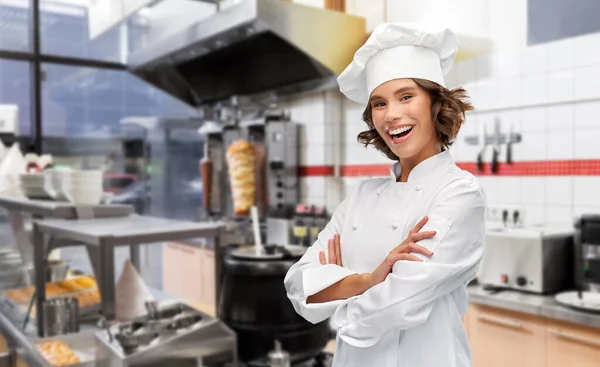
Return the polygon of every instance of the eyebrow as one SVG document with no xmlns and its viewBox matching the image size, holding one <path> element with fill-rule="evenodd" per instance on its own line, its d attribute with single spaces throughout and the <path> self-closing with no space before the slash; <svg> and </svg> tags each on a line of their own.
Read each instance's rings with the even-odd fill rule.
<svg viewBox="0 0 600 367">
<path fill-rule="evenodd" d="M 394 93 L 394 95 L 396 95 L 404 93 L 410 91 L 415 91 L 416 89 L 415 87 L 411 86 L 407 86 L 397 89 Z M 369 100 L 369 102 L 371 102 L 376 99 L 383 99 L 383 98 L 377 95 L 373 95 Z"/>
</svg>

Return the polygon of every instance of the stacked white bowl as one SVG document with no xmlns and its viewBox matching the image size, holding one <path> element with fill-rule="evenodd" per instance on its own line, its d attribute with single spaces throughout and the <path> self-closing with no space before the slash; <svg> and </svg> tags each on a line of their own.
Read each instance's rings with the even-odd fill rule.
<svg viewBox="0 0 600 367">
<path fill-rule="evenodd" d="M 46 176 L 41 173 L 25 173 L 19 175 L 20 185 L 22 189 L 25 196 L 29 198 L 44 199 L 50 198 L 50 194 L 46 189 Z"/>
</svg>

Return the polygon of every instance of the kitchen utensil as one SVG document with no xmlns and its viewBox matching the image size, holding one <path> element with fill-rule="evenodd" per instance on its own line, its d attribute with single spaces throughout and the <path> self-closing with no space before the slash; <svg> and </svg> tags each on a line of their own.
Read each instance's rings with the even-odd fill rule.
<svg viewBox="0 0 600 367">
<path fill-rule="evenodd" d="M 200 162 L 200 169 L 202 182 L 203 198 L 203 206 L 207 214 L 211 212 L 211 195 L 212 191 L 213 169 L 213 163 L 209 156 L 208 142 L 205 137 L 204 146 L 204 156 Z"/>
<path fill-rule="evenodd" d="M 61 281 L 66 279 L 69 268 L 69 266 L 67 262 L 63 260 L 48 260 L 46 266 L 46 271 L 47 275 L 46 278 L 47 282 L 56 282 Z"/>
<path fill-rule="evenodd" d="M 495 130 L 493 147 L 493 153 L 491 166 L 491 170 L 492 174 L 494 174 L 498 172 L 499 159 L 500 149 L 501 134 L 500 129 L 500 121 L 497 119 L 495 119 L 495 123 L 494 130 Z"/>
<path fill-rule="evenodd" d="M 255 245 L 255 252 L 258 254 L 262 253 L 263 249 L 260 231 L 260 224 L 259 220 L 258 209 L 256 206 L 252 206 L 251 208 L 252 226 Z"/>
<path fill-rule="evenodd" d="M 53 336 L 79 332 L 79 323 L 78 302 L 77 298 L 71 297 L 62 297 L 60 298 L 48 299 L 43 302 L 44 321 L 44 332 L 45 336 Z"/>
<path fill-rule="evenodd" d="M 478 135 L 478 149 L 479 149 L 477 157 L 477 168 L 478 172 L 483 172 L 483 167 L 484 155 L 486 147 L 486 135 L 485 123 L 482 121 L 480 121 L 478 127 L 479 132 Z"/>
<path fill-rule="evenodd" d="M 506 155 L 506 162 L 507 164 L 511 164 L 513 163 L 512 152 L 513 137 L 514 127 L 512 123 L 509 126 L 509 133 L 507 139 L 507 143 L 506 150 L 507 148 Z"/>
<path fill-rule="evenodd" d="M 290 367 L 290 357 L 288 353 L 282 349 L 281 343 L 277 340 L 275 340 L 275 349 L 268 354 L 269 367 Z"/>
</svg>

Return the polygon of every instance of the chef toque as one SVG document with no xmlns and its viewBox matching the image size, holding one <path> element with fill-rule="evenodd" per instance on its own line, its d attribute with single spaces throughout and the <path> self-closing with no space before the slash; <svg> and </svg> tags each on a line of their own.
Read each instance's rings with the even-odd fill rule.
<svg viewBox="0 0 600 367">
<path fill-rule="evenodd" d="M 373 90 L 382 84 L 393 79 L 406 78 L 418 78 L 428 80 L 444 86 L 444 77 L 451 68 L 458 49 L 457 40 L 454 34 L 450 29 L 444 28 L 437 29 L 421 25 L 404 23 L 384 23 L 377 26 L 367 41 L 355 54 L 353 60 L 337 79 L 341 92 L 351 100 L 366 105 Z"/>
</svg>

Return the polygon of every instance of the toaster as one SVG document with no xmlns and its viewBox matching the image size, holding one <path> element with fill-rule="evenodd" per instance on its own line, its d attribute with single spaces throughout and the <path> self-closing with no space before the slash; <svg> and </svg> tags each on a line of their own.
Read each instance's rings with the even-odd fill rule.
<svg viewBox="0 0 600 367">
<path fill-rule="evenodd" d="M 554 292 L 569 288 L 573 285 L 573 273 L 572 269 L 574 248 L 573 242 L 574 234 L 574 229 L 559 229 L 543 227 L 532 227 L 530 228 L 502 228 L 490 229 L 486 231 L 484 254 L 479 269 L 478 280 L 483 286 L 512 289 L 541 294 Z"/>
</svg>

